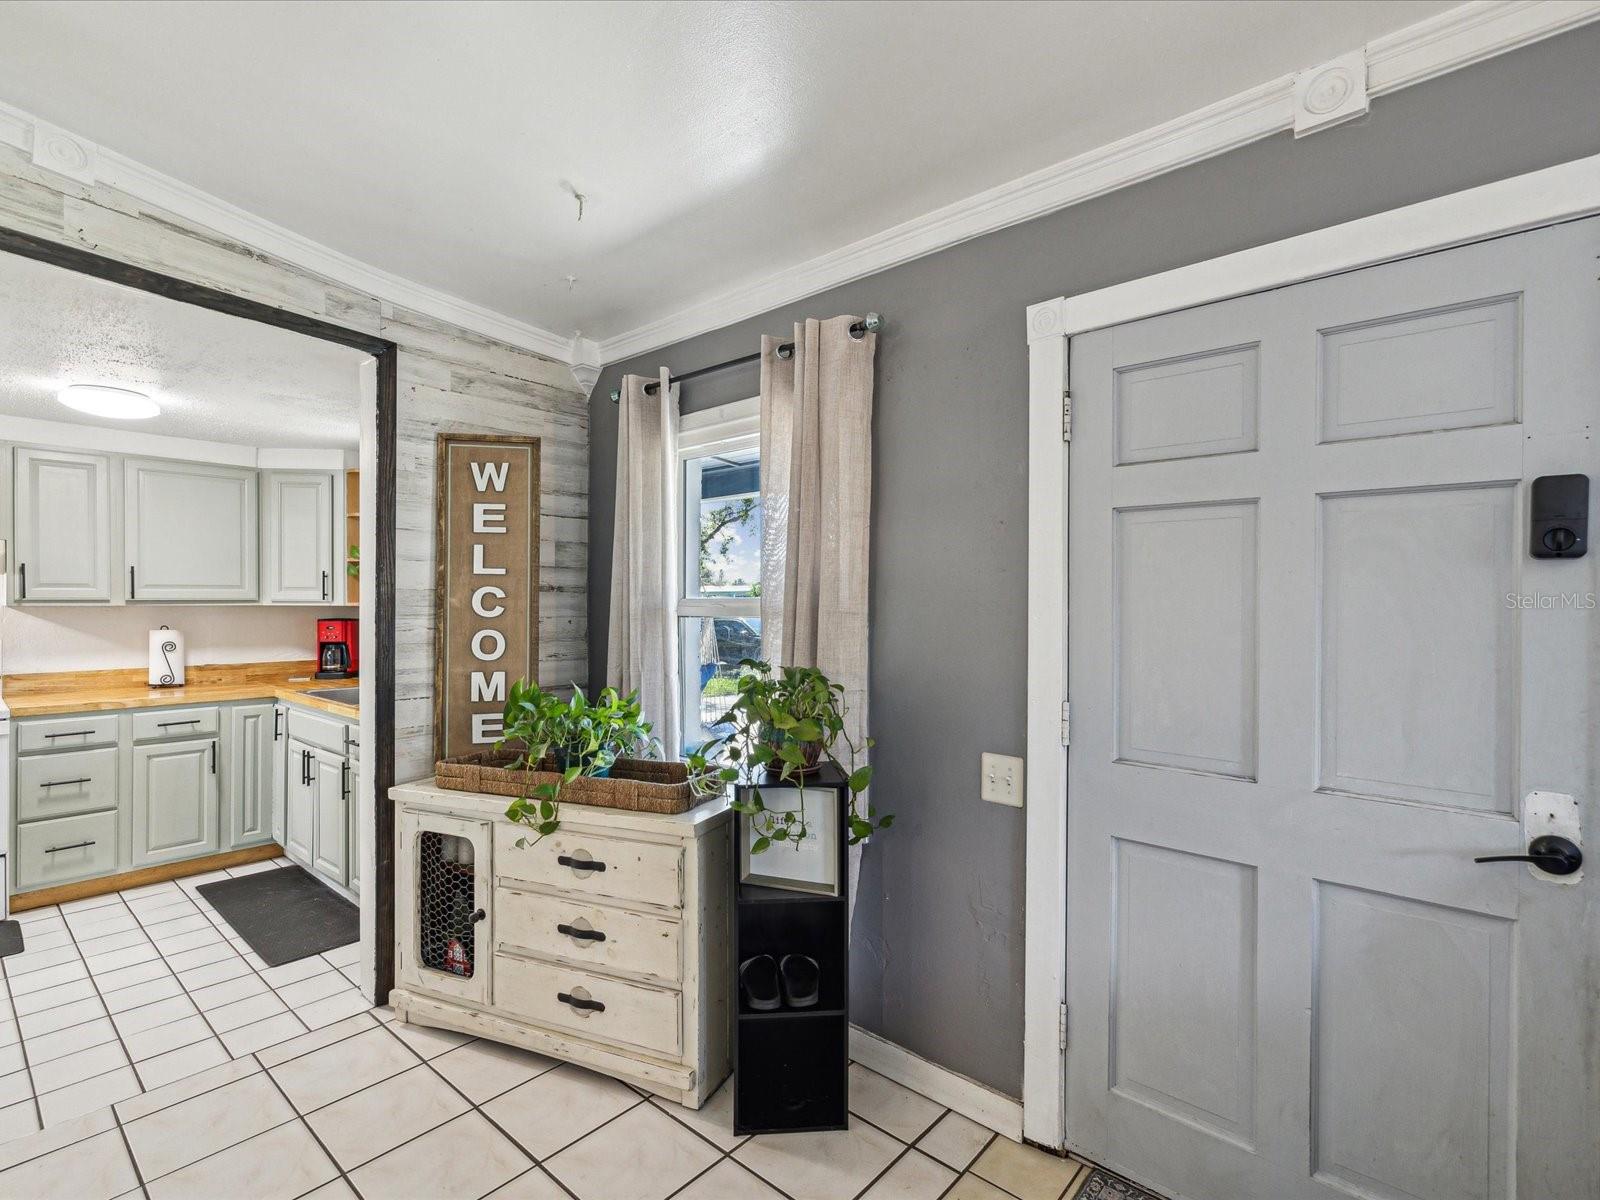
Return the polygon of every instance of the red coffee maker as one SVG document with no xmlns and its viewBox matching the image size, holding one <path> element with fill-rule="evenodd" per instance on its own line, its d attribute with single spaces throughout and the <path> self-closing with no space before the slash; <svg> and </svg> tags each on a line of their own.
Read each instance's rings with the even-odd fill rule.
<svg viewBox="0 0 1600 1200">
<path fill-rule="evenodd" d="M 318 656 L 318 669 L 315 674 L 316 679 L 354 679 L 358 673 L 358 620 L 354 618 L 319 618 L 317 622 Z"/>
</svg>

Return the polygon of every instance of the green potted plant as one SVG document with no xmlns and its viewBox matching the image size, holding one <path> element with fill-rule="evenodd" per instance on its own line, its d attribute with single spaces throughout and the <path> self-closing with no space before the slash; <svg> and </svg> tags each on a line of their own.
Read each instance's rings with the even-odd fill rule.
<svg viewBox="0 0 1600 1200">
<path fill-rule="evenodd" d="M 507 818 L 535 829 L 538 840 L 559 828 L 559 802 L 562 789 L 579 776 L 605 777 L 620 756 L 651 753 L 660 746 L 651 736 L 651 725 L 644 720 L 636 691 L 623 698 L 614 688 L 605 688 L 592 701 L 577 687 L 567 701 L 524 679 L 511 685 L 503 714 L 503 731 L 495 749 L 512 748 L 518 755 L 511 767 L 524 770 L 531 781 L 507 809 Z M 532 775 L 548 761 L 559 779 L 533 784 Z"/>
<path fill-rule="evenodd" d="M 848 840 L 852 845 L 893 824 L 893 814 L 879 816 L 861 798 L 872 780 L 871 765 L 857 765 L 858 758 L 875 743 L 868 737 L 859 748 L 846 732 L 844 689 L 814 667 L 776 669 L 764 662 L 749 659 L 741 661 L 736 698 L 724 719 L 731 728 L 689 755 L 690 777 L 701 789 L 716 789 L 744 779 L 754 785 L 762 773 L 774 774 L 783 782 L 803 778 L 826 762 L 836 767 L 846 777 L 851 798 Z M 759 786 L 752 786 L 746 798 L 735 797 L 731 807 L 750 818 L 756 836 L 751 853 L 761 853 L 778 841 L 797 847 L 810 834 L 805 810 L 771 811 L 764 805 Z M 844 759 L 835 751 L 842 743 Z"/>
</svg>

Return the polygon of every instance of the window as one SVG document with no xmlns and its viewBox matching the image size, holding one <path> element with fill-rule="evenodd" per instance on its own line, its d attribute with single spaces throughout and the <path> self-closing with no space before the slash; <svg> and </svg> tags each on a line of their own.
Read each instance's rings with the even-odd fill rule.
<svg viewBox="0 0 1600 1200">
<path fill-rule="evenodd" d="M 678 606 L 683 753 L 689 752 L 720 732 L 719 725 L 733 702 L 740 659 L 761 657 L 760 616 L 762 526 L 758 400 L 751 399 L 681 418 L 678 452 L 681 473 L 683 561 L 679 572 L 682 584 Z"/>
</svg>

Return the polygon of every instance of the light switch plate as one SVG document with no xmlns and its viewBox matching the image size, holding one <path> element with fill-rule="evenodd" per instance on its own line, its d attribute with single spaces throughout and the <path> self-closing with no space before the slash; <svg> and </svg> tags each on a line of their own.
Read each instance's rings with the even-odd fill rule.
<svg viewBox="0 0 1600 1200">
<path fill-rule="evenodd" d="M 1024 762 L 1023 758 L 987 753 L 982 753 L 981 766 L 980 797 L 985 801 L 1022 808 L 1024 800 Z"/>
</svg>

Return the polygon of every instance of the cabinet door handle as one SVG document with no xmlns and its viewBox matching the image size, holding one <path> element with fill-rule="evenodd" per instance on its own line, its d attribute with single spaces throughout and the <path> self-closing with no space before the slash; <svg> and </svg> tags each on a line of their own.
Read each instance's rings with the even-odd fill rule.
<svg viewBox="0 0 1600 1200">
<path fill-rule="evenodd" d="M 282 709 L 274 708 L 274 742 L 280 740 L 281 736 L 281 720 L 283 713 Z"/>
<path fill-rule="evenodd" d="M 322 600 L 328 600 L 328 588 L 329 574 L 326 570 L 321 573 L 322 583 Z"/>
<path fill-rule="evenodd" d="M 603 1002 L 574 996 L 560 991 L 557 996 L 558 1001 L 568 1005 L 576 1010 L 588 1012 L 604 1012 L 606 1007 Z"/>
<path fill-rule="evenodd" d="M 310 785 L 312 781 L 312 757 L 309 751 L 302 751 L 302 760 L 303 764 L 302 781 L 305 785 Z"/>
<path fill-rule="evenodd" d="M 565 923 L 561 923 L 556 926 L 557 931 L 573 939 L 596 942 L 603 942 L 607 940 L 604 931 L 589 929 L 581 929 Z"/>
<path fill-rule="evenodd" d="M 135 567 L 130 564 L 129 571 L 129 599 L 136 599 L 135 572 Z"/>
<path fill-rule="evenodd" d="M 72 844 L 47 848 L 44 853 L 51 854 L 76 849 L 89 847 L 96 844 L 96 840 L 87 840 L 81 842 Z"/>
<path fill-rule="evenodd" d="M 19 600 L 24 600 L 26 597 L 26 563 L 19 563 Z"/>
<path fill-rule="evenodd" d="M 471 923 L 475 924 L 481 922 L 486 919 L 487 914 L 485 909 L 480 908 L 473 913 L 470 919 Z"/>
<path fill-rule="evenodd" d="M 607 868 L 606 863 L 598 860 L 578 859 L 568 855 L 560 855 L 557 860 L 558 864 L 579 871 L 604 872 Z"/>
<path fill-rule="evenodd" d="M 210 745 L 210 773 L 214 775 L 217 773 L 217 741 L 212 741 Z"/>
<path fill-rule="evenodd" d="M 46 781 L 39 784 L 40 788 L 52 788 L 56 786 L 67 786 L 83 784 L 93 782 L 89 777 L 56 781 Z"/>
<path fill-rule="evenodd" d="M 341 763 L 341 798 L 346 801 L 349 801 L 350 791 L 350 768 L 348 758 Z"/>
</svg>

